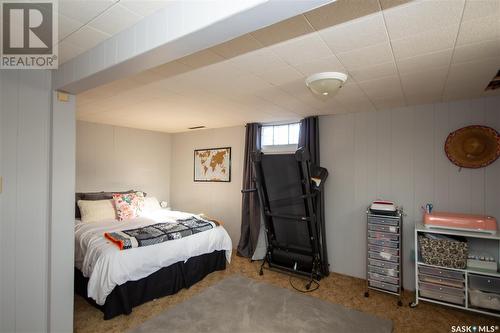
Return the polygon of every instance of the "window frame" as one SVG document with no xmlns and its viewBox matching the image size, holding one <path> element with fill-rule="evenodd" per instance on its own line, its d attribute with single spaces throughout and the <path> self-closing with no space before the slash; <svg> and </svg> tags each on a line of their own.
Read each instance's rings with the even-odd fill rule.
<svg viewBox="0 0 500 333">
<path fill-rule="evenodd" d="M 299 138 L 300 136 L 300 121 L 292 121 L 294 122 L 277 123 L 267 124 L 263 124 L 261 130 L 261 151 L 265 153 L 288 153 L 295 152 L 298 148 L 298 143 L 278 144 L 274 144 L 274 134 L 273 137 L 273 145 L 266 145 L 262 144 L 263 140 L 262 141 L 263 129 L 265 127 L 273 127 L 273 135 L 274 133 L 274 127 L 286 125 L 290 128 L 290 124 L 291 125 L 299 124 Z M 290 132 L 288 135 L 288 141 L 290 138 Z"/>
</svg>

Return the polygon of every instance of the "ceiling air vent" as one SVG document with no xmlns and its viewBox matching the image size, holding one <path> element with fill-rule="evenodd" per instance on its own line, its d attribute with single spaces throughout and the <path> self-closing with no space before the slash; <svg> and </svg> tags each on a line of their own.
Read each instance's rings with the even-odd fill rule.
<svg viewBox="0 0 500 333">
<path fill-rule="evenodd" d="M 500 88 L 500 69 L 495 76 L 490 82 L 484 91 L 495 90 Z"/>
<path fill-rule="evenodd" d="M 194 127 L 190 127 L 188 128 L 189 130 L 202 129 L 206 127 L 207 126 L 196 126 Z"/>
</svg>

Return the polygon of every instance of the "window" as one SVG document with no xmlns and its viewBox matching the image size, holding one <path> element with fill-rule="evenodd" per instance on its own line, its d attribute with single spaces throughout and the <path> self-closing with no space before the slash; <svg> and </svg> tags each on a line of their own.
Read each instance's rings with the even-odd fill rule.
<svg viewBox="0 0 500 333">
<path fill-rule="evenodd" d="M 286 152 L 295 151 L 297 148 L 299 137 L 300 127 L 300 123 L 290 123 L 292 124 L 270 125 L 266 125 L 262 126 L 261 140 L 262 146 L 262 150 L 265 152 Z"/>
</svg>

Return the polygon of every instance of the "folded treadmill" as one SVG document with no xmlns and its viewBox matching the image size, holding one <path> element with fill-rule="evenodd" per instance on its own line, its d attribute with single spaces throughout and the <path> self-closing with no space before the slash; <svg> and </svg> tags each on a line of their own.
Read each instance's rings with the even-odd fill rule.
<svg viewBox="0 0 500 333">
<path fill-rule="evenodd" d="M 300 149 L 292 154 L 265 154 L 259 151 L 253 153 L 252 158 L 255 168 L 255 181 L 265 222 L 267 241 L 267 251 L 260 272 L 262 276 L 265 263 L 272 269 L 305 276 L 318 280 L 329 274 L 329 268 L 325 237 L 325 224 L 322 207 L 322 193 L 328 173 L 327 169 L 312 165 L 308 151 Z"/>
</svg>

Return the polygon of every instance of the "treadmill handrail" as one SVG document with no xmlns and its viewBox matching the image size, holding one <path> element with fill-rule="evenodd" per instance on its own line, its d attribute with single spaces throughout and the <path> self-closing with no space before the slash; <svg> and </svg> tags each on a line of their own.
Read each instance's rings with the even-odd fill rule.
<svg viewBox="0 0 500 333">
<path fill-rule="evenodd" d="M 278 214 L 267 212 L 265 212 L 266 217 L 267 216 L 280 218 L 296 220 L 305 221 L 311 221 L 311 218 L 303 216 L 297 215 L 282 214 Z"/>
<path fill-rule="evenodd" d="M 241 192 L 242 193 L 244 194 L 247 193 L 257 192 L 257 189 L 256 188 L 252 188 L 250 189 L 242 189 Z"/>
</svg>

